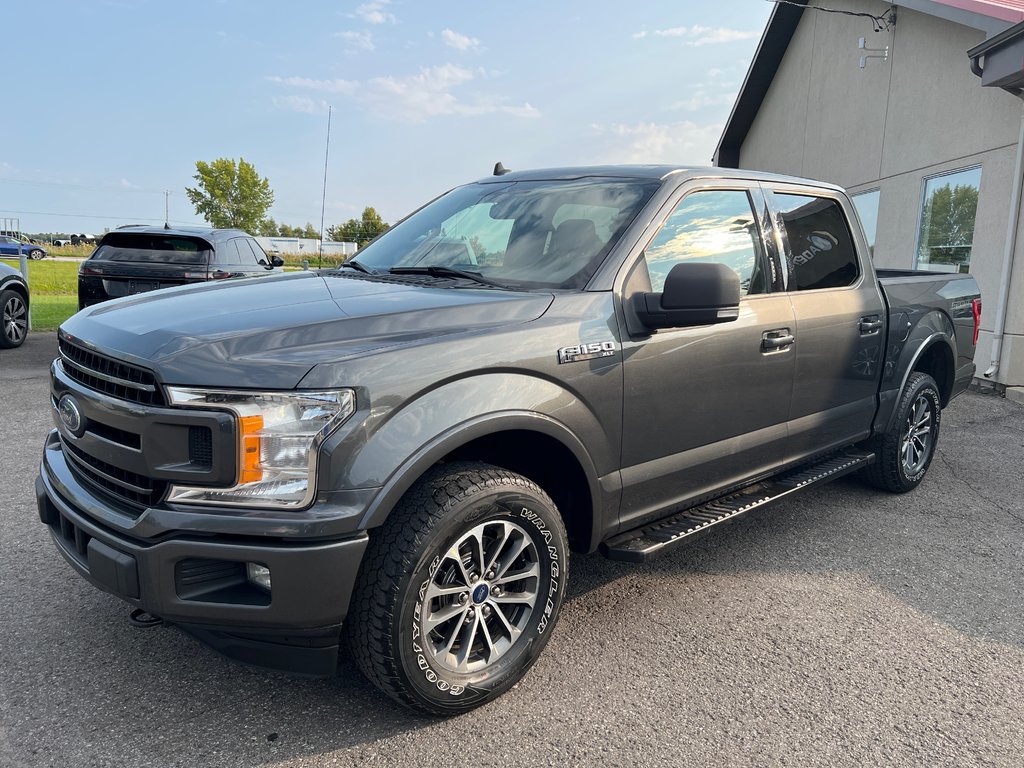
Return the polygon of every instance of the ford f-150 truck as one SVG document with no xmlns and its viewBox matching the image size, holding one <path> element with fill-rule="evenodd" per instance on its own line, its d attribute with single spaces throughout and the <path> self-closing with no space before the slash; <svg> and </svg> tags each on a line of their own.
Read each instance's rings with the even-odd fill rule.
<svg viewBox="0 0 1024 768">
<path fill-rule="evenodd" d="M 341 651 L 349 653 L 371 681 L 405 706 L 440 715 L 465 711 L 497 697 L 523 676 L 549 639 L 566 592 L 570 551 L 641 562 L 799 491 L 854 471 L 882 490 L 905 493 L 921 483 L 937 446 L 941 411 L 971 380 L 982 303 L 971 276 L 874 269 L 854 207 L 842 189 L 815 181 L 723 169 L 634 166 L 503 173 L 451 190 L 407 217 L 338 269 L 192 286 L 119 299 L 83 310 L 61 326 L 49 393 L 56 426 L 46 441 L 36 489 L 40 517 L 67 563 L 93 584 L 126 600 L 140 622 L 161 618 L 242 661 L 308 674 L 333 674 Z"/>
</svg>

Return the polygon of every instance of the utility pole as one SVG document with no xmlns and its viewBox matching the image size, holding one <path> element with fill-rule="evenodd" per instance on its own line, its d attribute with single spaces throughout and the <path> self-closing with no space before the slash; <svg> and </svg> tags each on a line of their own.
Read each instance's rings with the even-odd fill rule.
<svg viewBox="0 0 1024 768">
<path fill-rule="evenodd" d="M 329 106 L 327 133 L 327 138 L 325 152 L 324 181 L 323 184 L 322 207 L 320 234 L 318 249 L 318 268 L 322 268 L 322 248 L 324 236 L 325 208 L 328 166 L 330 139 L 331 118 L 333 107 Z"/>
</svg>

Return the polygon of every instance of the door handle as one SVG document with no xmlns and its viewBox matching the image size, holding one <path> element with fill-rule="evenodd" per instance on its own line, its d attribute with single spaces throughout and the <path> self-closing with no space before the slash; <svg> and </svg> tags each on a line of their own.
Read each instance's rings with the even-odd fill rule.
<svg viewBox="0 0 1024 768">
<path fill-rule="evenodd" d="M 876 333 L 882 328 L 884 324 L 882 320 L 878 319 L 878 316 L 862 317 L 859 323 L 859 330 L 862 335 L 870 335 Z"/>
<path fill-rule="evenodd" d="M 776 329 L 778 330 L 767 331 L 762 334 L 762 340 L 761 347 L 762 351 L 772 351 L 781 349 L 792 345 L 795 341 L 795 336 L 791 333 L 789 329 Z"/>
</svg>

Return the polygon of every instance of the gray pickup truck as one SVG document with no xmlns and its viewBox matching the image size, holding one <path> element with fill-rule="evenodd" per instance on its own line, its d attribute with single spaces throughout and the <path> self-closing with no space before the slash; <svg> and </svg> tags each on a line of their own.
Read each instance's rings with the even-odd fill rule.
<svg viewBox="0 0 1024 768">
<path fill-rule="evenodd" d="M 372 682 L 399 702 L 424 712 L 447 714 L 469 710 L 500 695 L 522 677 L 546 644 L 565 596 L 570 550 L 638 563 L 789 495 L 854 471 L 882 490 L 905 493 L 921 483 L 936 449 L 941 410 L 971 382 L 981 307 L 977 283 L 968 275 L 875 270 L 853 205 L 841 189 L 820 182 L 722 169 L 639 166 L 547 170 L 496 175 L 449 191 L 409 216 L 336 270 L 183 287 L 111 301 L 80 312 L 62 325 L 49 393 L 56 426 L 47 438 L 36 488 L 39 514 L 63 558 L 91 583 L 128 601 L 138 622 L 165 620 L 241 661 L 307 674 L 332 675 L 343 647 Z"/>
</svg>

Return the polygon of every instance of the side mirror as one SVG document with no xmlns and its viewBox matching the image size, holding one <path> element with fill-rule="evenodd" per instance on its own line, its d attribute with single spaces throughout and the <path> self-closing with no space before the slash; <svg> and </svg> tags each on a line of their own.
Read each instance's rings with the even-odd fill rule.
<svg viewBox="0 0 1024 768">
<path fill-rule="evenodd" d="M 649 329 L 672 328 L 706 325 L 735 321 L 739 316 L 740 285 L 737 273 L 723 264 L 715 263 L 684 262 L 674 266 L 668 274 L 662 293 L 639 293 L 632 296 L 633 308 L 640 322 Z"/>
<path fill-rule="evenodd" d="M 273 255 L 271 258 L 271 263 L 273 267 L 282 267 L 285 263 L 283 259 L 279 256 Z"/>
</svg>

